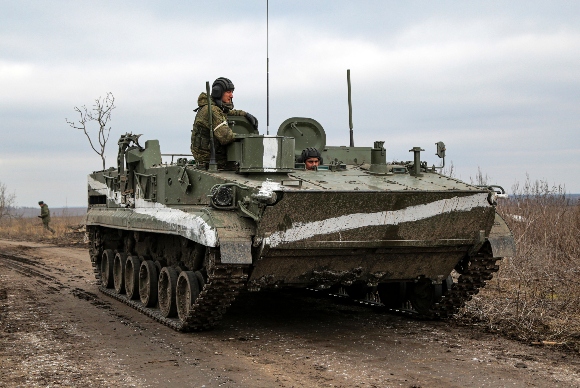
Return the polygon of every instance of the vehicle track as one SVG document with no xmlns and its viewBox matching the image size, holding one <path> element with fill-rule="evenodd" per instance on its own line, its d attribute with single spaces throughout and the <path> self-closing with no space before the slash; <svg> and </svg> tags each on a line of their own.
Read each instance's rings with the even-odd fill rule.
<svg viewBox="0 0 580 388">
<path fill-rule="evenodd" d="M 99 284 L 99 290 L 106 295 L 124 303 L 143 314 L 177 331 L 193 331 L 209 329 L 214 326 L 225 312 L 226 309 L 245 286 L 245 281 L 247 277 L 244 267 L 236 267 L 216 265 L 209 275 L 208 281 L 204 285 L 188 317 L 183 321 L 177 318 L 169 318 L 164 316 L 159 308 L 146 307 L 140 300 L 132 300 L 127 295 L 117 293 L 115 289 L 110 289 Z M 100 283 L 100 277 L 96 268 L 96 264 L 93 262 L 96 280 Z"/>
</svg>

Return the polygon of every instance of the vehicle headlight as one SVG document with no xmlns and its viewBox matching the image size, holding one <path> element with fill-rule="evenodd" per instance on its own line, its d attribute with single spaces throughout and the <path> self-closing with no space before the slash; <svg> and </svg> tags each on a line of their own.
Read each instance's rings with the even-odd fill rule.
<svg viewBox="0 0 580 388">
<path fill-rule="evenodd" d="M 211 196 L 213 204 L 220 207 L 227 207 L 232 206 L 233 202 L 233 191 L 231 187 L 227 186 L 214 186 L 211 191 L 212 196 Z"/>
</svg>

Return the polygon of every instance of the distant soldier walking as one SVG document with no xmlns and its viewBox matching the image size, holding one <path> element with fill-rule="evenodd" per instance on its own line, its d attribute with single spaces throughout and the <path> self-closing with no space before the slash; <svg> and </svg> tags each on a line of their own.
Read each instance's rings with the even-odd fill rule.
<svg viewBox="0 0 580 388">
<path fill-rule="evenodd" d="M 38 217 L 42 219 L 43 225 L 44 228 L 48 230 L 52 233 L 54 234 L 56 232 L 49 226 L 50 218 L 50 211 L 48 207 L 43 201 L 39 201 L 38 203 L 40 207 L 41 211 L 41 213 Z"/>
</svg>

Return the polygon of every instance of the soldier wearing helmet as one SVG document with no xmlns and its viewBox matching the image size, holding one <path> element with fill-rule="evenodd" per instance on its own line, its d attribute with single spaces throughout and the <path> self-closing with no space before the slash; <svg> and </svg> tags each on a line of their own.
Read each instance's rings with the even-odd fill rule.
<svg viewBox="0 0 580 388">
<path fill-rule="evenodd" d="M 227 160 L 226 150 L 225 146 L 233 141 L 235 136 L 228 124 L 227 115 L 240 116 L 245 116 L 253 126 L 258 130 L 258 121 L 253 115 L 241 110 L 235 110 L 233 104 L 233 98 L 234 84 L 228 78 L 220 77 L 213 82 L 211 91 L 212 105 L 212 122 L 214 134 L 214 141 L 216 160 L 219 168 L 225 168 Z M 198 105 L 196 117 L 193 126 L 191 141 L 191 151 L 196 161 L 202 163 L 207 163 L 210 159 L 210 136 L 208 108 L 208 98 L 207 93 L 203 92 L 198 96 Z"/>
<path fill-rule="evenodd" d="M 323 160 L 320 153 L 316 148 L 312 147 L 308 147 L 302 151 L 302 153 L 299 159 L 301 163 L 304 163 L 306 170 L 316 170 L 319 165 L 323 164 Z"/>
</svg>

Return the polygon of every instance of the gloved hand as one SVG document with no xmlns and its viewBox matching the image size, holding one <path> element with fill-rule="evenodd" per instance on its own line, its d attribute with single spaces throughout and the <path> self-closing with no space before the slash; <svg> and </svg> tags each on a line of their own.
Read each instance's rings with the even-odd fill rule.
<svg viewBox="0 0 580 388">
<path fill-rule="evenodd" d="M 258 122 L 257 118 L 250 114 L 251 113 L 246 113 L 245 118 L 254 126 L 257 131 L 258 129 Z"/>
</svg>

